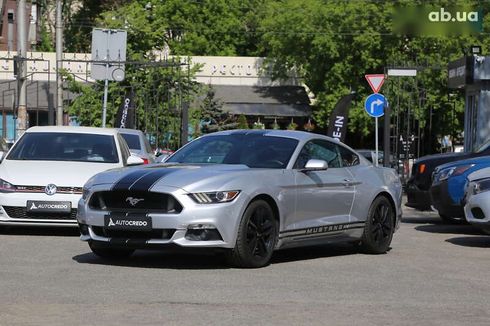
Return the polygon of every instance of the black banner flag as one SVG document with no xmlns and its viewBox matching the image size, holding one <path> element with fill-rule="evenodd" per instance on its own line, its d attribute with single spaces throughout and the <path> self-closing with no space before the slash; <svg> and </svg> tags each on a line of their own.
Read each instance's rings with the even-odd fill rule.
<svg viewBox="0 0 490 326">
<path fill-rule="evenodd" d="M 114 128 L 135 128 L 135 122 L 134 115 L 135 117 L 134 102 L 134 95 L 132 90 L 127 92 L 121 105 L 117 113 Z"/>
<path fill-rule="evenodd" d="M 352 94 L 345 95 L 338 101 L 335 107 L 330 116 L 329 121 L 329 126 L 327 136 L 338 139 L 344 143 L 347 131 L 348 115 L 350 108 L 350 103 L 357 93 L 350 93 Z"/>
</svg>

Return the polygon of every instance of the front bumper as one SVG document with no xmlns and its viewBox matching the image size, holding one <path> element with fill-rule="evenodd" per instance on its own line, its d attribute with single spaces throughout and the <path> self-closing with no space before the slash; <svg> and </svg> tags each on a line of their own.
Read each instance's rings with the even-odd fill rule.
<svg viewBox="0 0 490 326">
<path fill-rule="evenodd" d="M 484 192 L 479 194 L 469 196 L 466 202 L 464 209 L 466 220 L 473 225 L 485 230 L 490 231 L 490 192 Z"/>
<path fill-rule="evenodd" d="M 166 245 L 175 245 L 192 248 L 234 248 L 238 226 L 249 197 L 242 192 L 234 201 L 228 203 L 206 204 L 196 204 L 183 189 L 170 188 L 158 191 L 171 194 L 181 203 L 184 208 L 180 213 L 171 213 L 167 214 L 151 213 L 146 214 L 151 218 L 152 232 L 128 231 L 112 233 L 105 225 L 105 217 L 111 212 L 91 209 L 83 199 L 78 204 L 77 220 L 80 226 L 82 241 L 94 241 L 120 246 L 124 243 L 125 247 L 138 249 Z M 220 240 L 192 240 L 188 232 L 197 225 L 205 225 L 209 231 L 219 233 Z"/>
<path fill-rule="evenodd" d="M 429 191 L 432 204 L 439 214 L 444 216 L 456 218 L 464 218 L 464 211 L 463 206 L 459 203 L 455 203 L 451 198 L 448 188 L 448 181 L 443 181 L 436 184 L 433 184 Z"/>
<path fill-rule="evenodd" d="M 80 194 L 57 194 L 50 196 L 43 193 L 23 193 L 16 192 L 12 193 L 0 193 L 0 225 L 9 226 L 40 226 L 73 227 L 77 226 L 76 218 L 78 202 L 81 196 Z M 71 202 L 71 211 L 66 213 L 51 213 L 47 212 L 39 213 L 31 213 L 27 211 L 27 201 L 64 202 Z"/>
<path fill-rule="evenodd" d="M 429 192 L 425 190 L 421 190 L 418 186 L 413 183 L 408 182 L 406 187 L 407 201 L 405 204 L 405 206 L 413 208 L 424 211 L 427 210 L 431 210 L 431 204 Z"/>
</svg>

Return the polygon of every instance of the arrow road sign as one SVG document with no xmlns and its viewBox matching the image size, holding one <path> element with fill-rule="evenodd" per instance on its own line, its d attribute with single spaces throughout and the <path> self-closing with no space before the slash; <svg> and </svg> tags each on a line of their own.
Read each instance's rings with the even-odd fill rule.
<svg viewBox="0 0 490 326">
<path fill-rule="evenodd" d="M 376 93 L 371 95 L 366 98 L 365 103 L 365 109 L 368 114 L 373 117 L 380 117 L 384 115 L 384 109 L 386 101 L 386 98 L 381 94 Z"/>
<path fill-rule="evenodd" d="M 374 93 L 378 93 L 384 82 L 385 77 L 384 74 L 367 74 L 369 75 L 365 75 L 365 77 L 369 84 L 371 88 Z"/>
</svg>

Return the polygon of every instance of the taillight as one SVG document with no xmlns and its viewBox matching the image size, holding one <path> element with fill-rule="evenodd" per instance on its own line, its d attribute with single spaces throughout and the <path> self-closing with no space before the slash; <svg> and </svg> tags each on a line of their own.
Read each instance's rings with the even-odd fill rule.
<svg viewBox="0 0 490 326">
<path fill-rule="evenodd" d="M 149 164 L 149 160 L 145 158 L 141 158 L 143 159 L 143 164 Z"/>
<path fill-rule="evenodd" d="M 425 164 L 421 164 L 420 166 L 419 164 L 419 173 L 422 174 L 424 173 L 426 169 L 426 165 Z"/>
</svg>

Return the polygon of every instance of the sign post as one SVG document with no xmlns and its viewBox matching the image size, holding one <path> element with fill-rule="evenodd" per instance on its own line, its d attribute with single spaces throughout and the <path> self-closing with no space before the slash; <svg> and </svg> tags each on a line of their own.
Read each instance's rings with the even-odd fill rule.
<svg viewBox="0 0 490 326">
<path fill-rule="evenodd" d="M 384 108 L 387 102 L 385 97 L 381 94 L 375 93 L 367 97 L 365 101 L 365 109 L 368 114 L 369 115 L 375 118 L 375 145 L 376 159 L 375 166 L 378 166 L 378 159 L 379 155 L 378 146 L 378 118 L 384 115 Z"/>
</svg>

